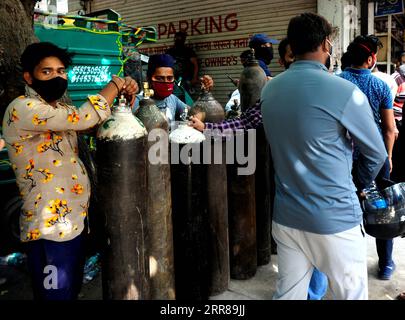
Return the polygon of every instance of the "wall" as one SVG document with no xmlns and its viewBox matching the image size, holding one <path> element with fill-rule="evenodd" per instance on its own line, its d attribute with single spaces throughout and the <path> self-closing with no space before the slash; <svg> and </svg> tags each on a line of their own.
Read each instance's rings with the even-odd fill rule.
<svg viewBox="0 0 405 320">
<path fill-rule="evenodd" d="M 360 0 L 343 0 L 339 1 L 329 0 L 318 0 L 318 13 L 326 18 L 332 25 L 334 29 L 334 36 L 333 40 L 334 48 L 333 59 L 340 64 L 341 55 L 345 52 L 348 45 L 356 36 L 360 34 Z"/>
<path fill-rule="evenodd" d="M 120 13 L 124 19 L 125 23 L 136 26 L 155 25 L 159 31 L 159 41 L 155 44 L 142 46 L 143 51 L 150 54 L 162 52 L 173 44 L 173 34 L 181 28 L 186 29 L 189 33 L 188 44 L 194 48 L 198 55 L 201 68 L 201 74 L 209 74 L 214 77 L 215 84 L 214 95 L 223 105 L 227 100 L 229 95 L 235 88 L 226 76 L 228 74 L 234 78 L 238 78 L 242 68 L 239 59 L 240 53 L 247 49 L 249 36 L 255 33 L 266 33 L 272 37 L 279 40 L 286 36 L 287 25 L 290 19 L 301 12 L 316 12 L 317 0 L 259 0 L 255 1 L 225 0 L 188 1 L 180 0 L 175 2 L 166 0 L 159 1 L 154 4 L 146 0 L 93 0 L 92 5 L 92 11 L 110 8 Z M 277 44 L 274 58 L 270 68 L 274 76 L 283 70 L 278 64 Z"/>
</svg>

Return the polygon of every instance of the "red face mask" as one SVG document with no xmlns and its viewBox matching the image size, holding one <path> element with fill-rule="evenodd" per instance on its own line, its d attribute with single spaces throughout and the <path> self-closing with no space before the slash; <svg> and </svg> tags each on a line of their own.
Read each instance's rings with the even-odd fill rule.
<svg viewBox="0 0 405 320">
<path fill-rule="evenodd" d="M 167 97 L 173 93 L 174 88 L 174 84 L 173 82 L 169 83 L 170 82 L 164 82 L 152 81 L 152 86 L 155 94 L 154 95 L 158 98 L 163 99 Z"/>
</svg>

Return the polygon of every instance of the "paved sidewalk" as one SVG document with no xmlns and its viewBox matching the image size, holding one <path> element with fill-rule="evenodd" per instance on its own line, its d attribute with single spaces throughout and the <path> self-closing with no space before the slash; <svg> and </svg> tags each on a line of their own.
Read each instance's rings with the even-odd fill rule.
<svg viewBox="0 0 405 320">
<path fill-rule="evenodd" d="M 397 268 L 391 280 L 387 281 L 378 280 L 376 276 L 377 272 L 377 256 L 374 238 L 368 237 L 368 259 L 369 281 L 369 300 L 393 300 L 401 291 L 405 290 L 405 239 L 397 238 L 394 241 L 394 258 Z M 229 290 L 219 295 L 209 298 L 212 300 L 271 300 L 275 289 L 277 274 L 277 256 L 273 255 L 272 260 L 268 265 L 259 267 L 255 276 L 248 280 L 231 280 Z M 32 299 L 32 295 L 29 278 L 26 270 L 17 268 L 0 266 L 0 278 L 5 276 L 8 277 L 8 282 L 0 286 L 0 300 L 28 300 Z M 84 286 L 80 295 L 81 300 L 102 300 L 101 281 L 101 277 L 99 274 L 94 280 Z M 325 298 L 327 300 L 334 299 L 329 292 Z"/>
<path fill-rule="evenodd" d="M 392 279 L 387 281 L 377 279 L 377 263 L 378 261 L 375 242 L 374 238 L 368 236 L 368 263 L 369 285 L 369 300 L 393 300 L 400 292 L 405 291 L 405 238 L 396 238 L 394 241 L 394 247 L 393 258 L 397 267 Z M 272 255 L 270 264 L 259 267 L 255 276 L 248 280 L 231 280 L 229 290 L 217 296 L 211 297 L 212 300 L 232 300 L 236 299 L 241 300 L 265 300 L 272 299 L 272 295 L 275 290 L 277 275 L 277 255 Z M 328 292 L 324 300 L 329 300 L 333 299 L 332 295 Z"/>
</svg>

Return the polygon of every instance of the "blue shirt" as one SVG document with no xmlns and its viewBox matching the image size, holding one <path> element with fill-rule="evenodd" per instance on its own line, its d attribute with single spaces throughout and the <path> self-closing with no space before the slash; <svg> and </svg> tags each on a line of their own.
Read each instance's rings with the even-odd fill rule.
<svg viewBox="0 0 405 320">
<path fill-rule="evenodd" d="M 187 107 L 187 105 L 183 102 L 176 96 L 172 93 L 171 95 L 162 100 L 160 100 L 154 99 L 158 108 L 165 113 L 168 119 L 170 125 L 173 124 L 176 119 L 176 116 L 181 114 Z"/>
<path fill-rule="evenodd" d="M 268 67 L 264 61 L 259 59 L 258 58 L 259 65 L 264 71 L 266 75 L 266 76 L 271 77 L 271 73 Z"/>
<path fill-rule="evenodd" d="M 365 69 L 346 68 L 339 76 L 353 83 L 365 94 L 369 101 L 373 113 L 374 119 L 381 131 L 381 109 L 393 109 L 393 101 L 391 92 L 389 86 L 385 82 L 378 78 L 372 75 L 371 70 Z"/>
<path fill-rule="evenodd" d="M 315 61 L 296 61 L 290 68 L 267 83 L 262 92 L 262 111 L 264 128 L 271 148 L 275 172 L 276 193 L 274 207 L 274 221 L 282 225 L 318 234 L 333 234 L 354 228 L 362 222 L 362 213 L 351 174 L 352 166 L 352 139 L 357 143 L 365 157 L 359 168 L 362 174 L 364 184 L 369 184 L 377 175 L 387 156 L 384 145 L 375 122 L 366 96 L 354 85 L 350 82 L 328 73 L 324 65 Z"/>
</svg>

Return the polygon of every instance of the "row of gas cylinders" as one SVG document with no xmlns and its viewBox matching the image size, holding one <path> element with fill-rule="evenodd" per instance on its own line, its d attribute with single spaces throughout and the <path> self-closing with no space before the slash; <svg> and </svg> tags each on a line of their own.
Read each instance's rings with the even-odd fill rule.
<svg viewBox="0 0 405 320">
<path fill-rule="evenodd" d="M 147 158 L 152 145 L 146 136 L 154 129 L 169 130 L 166 116 L 157 108 L 152 99 L 147 98 L 142 100 L 135 117 L 123 101 L 100 127 L 97 138 L 97 180 L 98 214 L 104 215 L 106 240 L 103 264 L 103 295 L 105 299 L 155 299 L 204 300 L 228 290 L 230 278 L 247 279 L 255 275 L 257 266 L 269 263 L 271 254 L 271 206 L 273 189 L 269 148 L 262 129 L 258 130 L 256 144 L 256 173 L 249 175 L 237 175 L 237 164 L 205 164 L 200 163 L 152 164 Z M 206 121 L 217 122 L 224 120 L 224 109 L 208 92 L 203 92 L 194 107 L 205 112 Z M 191 136 L 203 135 L 190 127 L 183 126 L 171 132 L 169 139 L 160 143 L 171 147 L 166 150 L 182 149 Z M 201 139 L 193 141 L 202 147 Z"/>
</svg>

